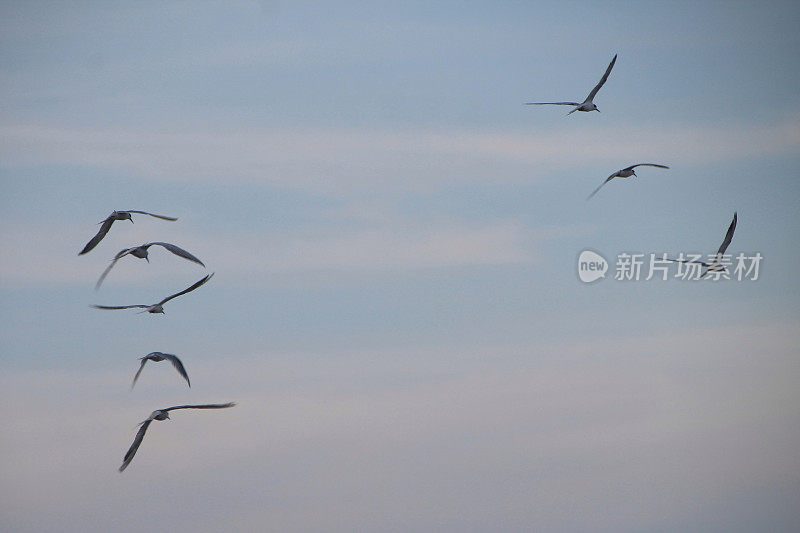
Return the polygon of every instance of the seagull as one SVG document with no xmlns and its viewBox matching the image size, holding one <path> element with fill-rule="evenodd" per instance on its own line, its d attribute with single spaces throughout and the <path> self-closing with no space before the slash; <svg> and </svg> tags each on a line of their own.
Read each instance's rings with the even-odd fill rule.
<svg viewBox="0 0 800 533">
<path fill-rule="evenodd" d="M 591 91 L 587 97 L 582 103 L 572 102 L 533 102 L 525 103 L 525 105 L 562 105 L 577 106 L 572 110 L 567 115 L 571 114 L 576 111 L 588 112 L 595 111 L 599 111 L 593 100 L 597 93 L 607 80 L 617 58 L 617 54 L 615 54 L 603 76 L 599 82 Z"/>
<path fill-rule="evenodd" d="M 135 308 L 143 308 L 142 313 L 146 312 L 151 313 L 164 313 L 163 305 L 170 300 L 177 297 L 192 291 L 196 289 L 208 281 L 214 274 L 213 273 L 206 276 L 188 288 L 165 298 L 156 304 L 150 305 L 139 305 L 117 306 L 107 306 L 93 305 L 92 307 L 99 309 L 113 310 Z"/>
<path fill-rule="evenodd" d="M 96 283 L 95 290 L 99 288 L 107 275 L 118 260 L 127 255 L 131 255 L 138 258 L 145 258 L 149 264 L 148 249 L 150 246 L 157 245 L 162 247 L 176 255 L 199 264 L 204 267 L 206 266 L 196 257 L 187 251 L 173 244 L 164 242 L 151 242 L 135 247 L 125 249 L 116 254 L 111 263 L 102 274 Z"/>
<path fill-rule="evenodd" d="M 670 167 L 664 165 L 649 163 L 641 163 L 639 164 L 635 164 L 620 170 L 611 175 L 587 197 L 587 201 L 596 194 L 600 189 L 604 185 L 614 178 L 616 177 L 625 178 L 632 176 L 637 176 L 637 175 L 634 169 L 640 166 L 649 166 L 667 169 Z"/>
<path fill-rule="evenodd" d="M 131 386 L 131 390 L 133 389 L 147 361 L 160 362 L 166 360 L 170 361 L 182 377 L 186 380 L 189 387 L 191 387 L 189 378 L 185 369 L 182 363 L 176 355 L 159 352 L 152 352 L 140 358 L 141 364 L 134 378 Z"/>
<path fill-rule="evenodd" d="M 176 221 L 177 218 L 165 216 L 137 210 L 129 210 L 127 211 L 113 211 L 105 220 L 101 222 L 101 227 L 97 234 L 90 240 L 78 255 L 82 255 L 87 253 L 93 249 L 105 236 L 108 232 L 114 221 L 121 220 L 129 220 L 133 223 L 131 215 L 132 213 L 143 214 L 170 221 Z"/>
<path fill-rule="evenodd" d="M 154 420 L 162 421 L 170 418 L 169 411 L 183 409 L 219 409 L 232 407 L 236 405 L 234 401 L 223 404 L 187 405 L 177 406 L 154 411 L 148 418 L 139 424 L 140 427 L 134 440 L 131 446 L 126 453 L 122 465 L 118 468 L 121 473 L 124 469 L 129 465 L 137 451 L 151 422 Z"/>
<path fill-rule="evenodd" d="M 731 223 L 727 231 L 726 235 L 715 256 L 710 264 L 702 261 L 690 260 L 668 259 L 668 261 L 684 263 L 694 263 L 699 264 L 706 268 L 706 270 L 700 278 L 704 278 L 710 272 L 724 272 L 725 268 L 721 264 L 722 259 L 724 254 L 731 242 L 734 234 L 738 219 L 737 212 L 735 212 Z"/>
</svg>

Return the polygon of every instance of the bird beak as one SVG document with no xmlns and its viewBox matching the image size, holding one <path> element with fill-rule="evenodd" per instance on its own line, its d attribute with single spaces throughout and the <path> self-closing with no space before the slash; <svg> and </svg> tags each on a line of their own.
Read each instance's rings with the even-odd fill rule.
<svg viewBox="0 0 800 533">
<path fill-rule="evenodd" d="M 598 112 L 600 112 L 600 110 L 596 108 L 595 110 Z"/>
</svg>

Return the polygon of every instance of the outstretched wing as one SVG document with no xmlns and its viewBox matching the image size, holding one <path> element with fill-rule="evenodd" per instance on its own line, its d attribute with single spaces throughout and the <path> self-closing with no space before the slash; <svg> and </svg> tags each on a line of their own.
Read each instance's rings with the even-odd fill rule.
<svg viewBox="0 0 800 533">
<path fill-rule="evenodd" d="M 617 173 L 615 173 L 611 175 L 602 183 L 587 197 L 587 201 L 593 197 L 603 186 L 615 177 L 617 176 Z"/>
<path fill-rule="evenodd" d="M 114 216 L 109 216 L 103 221 L 101 226 L 97 234 L 89 241 L 78 255 L 82 255 L 87 253 L 90 251 L 103 239 L 110 229 L 110 228 L 115 220 Z"/>
<path fill-rule="evenodd" d="M 529 102 L 524 104 L 525 105 L 562 105 L 579 106 L 580 104 L 581 103 L 571 102 Z"/>
<path fill-rule="evenodd" d="M 173 244 L 164 242 L 153 242 L 149 244 L 149 246 L 156 245 L 162 246 L 167 250 L 178 256 L 194 262 L 199 264 L 204 267 L 206 266 L 196 257 L 187 251 Z"/>
<path fill-rule="evenodd" d="M 174 367 L 179 373 L 186 381 L 190 388 L 191 386 L 190 381 L 187 373 L 182 363 L 178 357 L 172 354 L 162 353 L 162 355 L 170 361 Z"/>
<path fill-rule="evenodd" d="M 664 165 L 659 164 L 645 163 L 642 163 L 638 164 L 632 165 L 622 170 L 631 170 L 637 168 L 635 167 L 644 166 L 648 166 L 669 169 L 669 167 Z"/>
<path fill-rule="evenodd" d="M 176 221 L 177 219 L 178 218 L 160 215 L 142 211 L 134 210 L 129 210 L 126 212 L 130 213 L 133 213 L 144 214 L 165 220 L 172 221 Z"/>
<path fill-rule="evenodd" d="M 600 89 L 606 82 L 611 71 L 615 63 L 617 58 L 617 54 L 615 54 L 603 76 L 599 82 L 592 90 L 587 97 L 587 101 L 592 101 L 595 96 Z"/>
<path fill-rule="evenodd" d="M 130 464 L 137 451 L 152 420 L 151 418 L 142 423 L 131 446 L 125 454 L 122 465 L 118 468 L 120 472 L 124 471 L 126 467 Z"/>
<path fill-rule="evenodd" d="M 146 363 L 149 359 L 147 356 L 141 358 L 141 364 L 137 372 L 136 373 L 131 386 L 131 390 L 133 389 Z"/>
<path fill-rule="evenodd" d="M 728 229 L 724 240 L 720 247 L 719 247 L 715 261 L 720 259 L 720 256 L 725 252 L 732 240 L 733 235 L 737 224 L 737 214 L 735 211 L 733 219 Z"/>
<path fill-rule="evenodd" d="M 168 301 L 181 295 L 185 294 L 194 290 L 202 285 L 208 281 L 214 274 L 213 273 L 206 276 L 191 286 L 177 293 L 167 297 L 158 303 L 157 305 L 162 305 Z"/>
<path fill-rule="evenodd" d="M 96 283 L 95 290 L 98 290 L 100 286 L 110 271 L 118 260 L 136 249 L 134 248 L 129 248 L 121 251 L 116 254 L 109 265 L 104 271 Z"/>
<path fill-rule="evenodd" d="M 148 305 L 139 305 L 117 306 L 110 306 L 92 305 L 92 307 L 99 309 L 112 310 L 124 309 L 137 308 L 144 308 L 146 309 L 152 307 Z"/>
<path fill-rule="evenodd" d="M 193 405 L 188 405 L 176 406 L 165 409 L 161 409 L 161 411 L 169 411 L 183 409 L 215 409 L 228 408 L 236 405 L 235 401 L 223 404 L 215 404 Z"/>
</svg>

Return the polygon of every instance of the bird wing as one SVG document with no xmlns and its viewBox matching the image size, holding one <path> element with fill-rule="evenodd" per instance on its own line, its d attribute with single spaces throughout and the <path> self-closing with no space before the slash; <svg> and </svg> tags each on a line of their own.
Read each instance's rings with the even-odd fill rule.
<svg viewBox="0 0 800 533">
<path fill-rule="evenodd" d="M 130 464 L 137 451 L 152 420 L 153 419 L 147 419 L 142 423 L 132 444 L 126 453 L 122 464 L 119 468 L 120 472 L 124 471 L 126 467 Z"/>
<path fill-rule="evenodd" d="M 100 286 L 112 268 L 115 264 L 117 260 L 115 257 L 101 275 L 96 283 L 95 288 L 95 290 L 99 290 Z"/>
<path fill-rule="evenodd" d="M 126 211 L 129 213 L 133 213 L 144 214 L 165 220 L 171 221 L 175 221 L 178 220 L 177 218 L 154 214 L 152 213 L 136 210 L 130 210 Z"/>
<path fill-rule="evenodd" d="M 119 309 L 140 308 L 149 308 L 153 306 L 148 305 L 139 305 L 117 306 L 109 306 L 93 305 L 91 306 L 98 309 L 115 310 Z"/>
<path fill-rule="evenodd" d="M 96 283 L 95 290 L 98 290 L 105 278 L 118 260 L 133 251 L 136 248 L 129 248 L 123 250 L 116 254 L 109 265 L 104 271 Z"/>
<path fill-rule="evenodd" d="M 632 165 L 622 170 L 631 170 L 639 166 L 648 166 L 669 169 L 669 167 L 664 165 L 659 164 L 645 163 L 642 163 L 638 164 Z"/>
<path fill-rule="evenodd" d="M 191 386 L 190 381 L 187 373 L 182 363 L 178 357 L 172 354 L 161 353 L 162 355 L 170 361 L 174 367 L 179 373 L 186 381 L 190 388 Z"/>
<path fill-rule="evenodd" d="M 586 100 L 591 102 L 597 93 L 607 80 L 610 73 L 615 63 L 617 58 L 617 54 L 615 54 L 603 76 L 599 82 L 592 90 L 589 94 Z"/>
<path fill-rule="evenodd" d="M 152 242 L 147 246 L 158 245 L 163 247 L 167 250 L 178 256 L 197 263 L 204 267 L 206 266 L 196 257 L 187 251 L 173 244 L 164 242 Z"/>
<path fill-rule="evenodd" d="M 611 175 L 602 183 L 587 197 L 587 201 L 593 197 L 602 187 L 603 186 L 615 177 L 617 176 L 617 173 L 615 173 Z"/>
<path fill-rule="evenodd" d="M 524 104 L 525 105 L 564 105 L 577 106 L 581 105 L 580 103 L 572 102 L 529 102 Z"/>
<path fill-rule="evenodd" d="M 724 240 L 720 247 L 719 247 L 715 261 L 725 252 L 732 240 L 733 235 L 737 224 L 737 213 L 735 212 L 731 223 L 728 229 Z"/>
<path fill-rule="evenodd" d="M 223 404 L 215 404 L 193 405 L 188 405 L 176 406 L 165 409 L 161 409 L 161 411 L 169 411 L 183 409 L 215 409 L 228 408 L 236 405 L 235 401 Z"/>
<path fill-rule="evenodd" d="M 185 294 L 194 290 L 202 285 L 210 279 L 214 274 L 213 273 L 206 276 L 191 286 L 177 293 L 167 297 L 158 303 L 157 305 L 162 305 L 168 301 L 181 295 Z"/>
<path fill-rule="evenodd" d="M 151 359 L 147 356 L 141 358 L 141 364 L 137 372 L 136 373 L 131 386 L 131 390 L 133 389 L 147 361 Z"/>
<path fill-rule="evenodd" d="M 109 216 L 100 224 L 102 224 L 97 234 L 89 241 L 78 255 L 82 255 L 87 253 L 90 251 L 103 239 L 110 229 L 110 228 L 115 220 L 114 216 Z"/>
</svg>

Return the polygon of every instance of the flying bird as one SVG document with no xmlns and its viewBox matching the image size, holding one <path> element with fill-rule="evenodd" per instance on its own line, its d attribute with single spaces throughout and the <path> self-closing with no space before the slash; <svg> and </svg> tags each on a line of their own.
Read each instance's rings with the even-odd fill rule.
<svg viewBox="0 0 800 533">
<path fill-rule="evenodd" d="M 587 197 L 587 201 L 594 196 L 600 189 L 604 185 L 616 177 L 625 178 L 632 176 L 637 176 L 637 175 L 634 169 L 640 166 L 649 166 L 667 169 L 670 167 L 664 165 L 649 163 L 641 163 L 627 167 L 616 172 L 611 175 Z"/>
<path fill-rule="evenodd" d="M 154 411 L 148 418 L 139 424 L 140 427 L 134 440 L 131 446 L 126 453 L 122 464 L 119 468 L 120 472 L 124 471 L 126 467 L 130 464 L 138 449 L 150 424 L 154 420 L 162 421 L 170 418 L 169 411 L 184 409 L 219 409 L 232 407 L 236 405 L 234 401 L 223 404 L 187 405 L 171 407 Z"/>
<path fill-rule="evenodd" d="M 161 246 L 172 253 L 178 256 L 194 262 L 204 267 L 206 266 L 196 257 L 187 251 L 173 244 L 164 242 L 151 242 L 135 247 L 125 249 L 116 254 L 109 265 L 104 271 L 98 280 L 95 286 L 95 290 L 98 290 L 105 278 L 118 260 L 127 255 L 131 255 L 138 258 L 144 258 L 149 264 L 148 248 L 154 245 Z"/>
<path fill-rule="evenodd" d="M 595 111 L 599 111 L 593 100 L 597 93 L 607 80 L 617 58 L 617 54 L 615 54 L 603 76 L 599 82 L 591 91 L 587 97 L 582 103 L 574 102 L 529 102 L 524 105 L 564 105 L 575 106 L 575 109 L 571 110 L 567 115 L 571 114 L 576 111 L 588 112 Z"/>
<path fill-rule="evenodd" d="M 710 272 L 724 272 L 725 268 L 721 264 L 724 254 L 731 242 L 736 228 L 738 218 L 736 211 L 727 231 L 724 239 L 711 263 L 707 263 L 702 261 L 692 260 L 666 259 L 669 261 L 684 263 L 693 263 L 702 265 L 706 270 L 700 278 L 704 278 Z"/>
<path fill-rule="evenodd" d="M 89 241 L 78 255 L 82 255 L 87 253 L 90 251 L 103 239 L 110 229 L 113 223 L 118 220 L 129 220 L 133 223 L 131 215 L 132 213 L 143 214 L 170 221 L 176 221 L 177 218 L 165 216 L 137 210 L 129 210 L 127 211 L 113 211 L 105 220 L 101 222 L 101 226 L 97 234 Z"/>
<path fill-rule="evenodd" d="M 108 306 L 94 305 L 92 307 L 99 309 L 112 310 L 135 308 L 141 308 L 145 310 L 140 312 L 157 313 L 164 313 L 163 305 L 170 300 L 177 297 L 192 291 L 196 289 L 208 281 L 214 274 L 213 273 L 206 276 L 191 286 L 177 293 L 167 297 L 155 304 L 149 305 Z"/>
<path fill-rule="evenodd" d="M 131 389 L 133 389 L 147 361 L 160 362 L 168 359 L 181 376 L 186 380 L 190 388 L 191 386 L 190 381 L 187 373 L 182 363 L 176 355 L 159 352 L 152 352 L 140 358 L 141 364 L 133 379 Z"/>
</svg>

